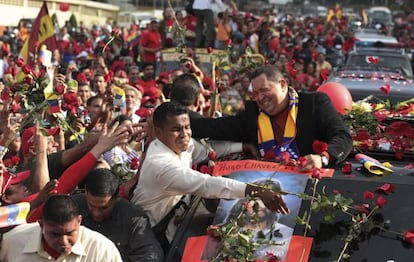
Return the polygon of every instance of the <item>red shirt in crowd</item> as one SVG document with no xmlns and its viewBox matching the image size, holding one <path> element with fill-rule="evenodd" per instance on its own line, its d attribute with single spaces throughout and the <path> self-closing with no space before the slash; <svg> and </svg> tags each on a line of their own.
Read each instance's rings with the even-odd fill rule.
<svg viewBox="0 0 414 262">
<path fill-rule="evenodd" d="M 140 41 L 142 46 L 148 48 L 152 48 L 152 49 L 156 48 L 160 49 L 161 47 L 161 37 L 159 31 L 147 30 L 142 33 Z M 155 63 L 157 60 L 156 53 L 144 51 L 142 55 L 142 59 L 144 62 L 148 62 Z"/>
</svg>

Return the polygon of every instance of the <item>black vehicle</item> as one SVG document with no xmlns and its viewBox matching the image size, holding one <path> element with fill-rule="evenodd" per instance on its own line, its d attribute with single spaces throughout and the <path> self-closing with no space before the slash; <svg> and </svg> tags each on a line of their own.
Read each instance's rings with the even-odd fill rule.
<svg viewBox="0 0 414 262">
<path fill-rule="evenodd" d="M 364 99 L 369 96 L 374 96 L 383 100 L 389 100 L 393 104 L 406 100 L 414 96 L 414 92 L 413 71 L 411 66 L 410 59 L 401 49 L 393 49 L 381 47 L 368 47 L 358 48 L 349 54 L 346 63 L 333 73 L 327 82 L 337 82 L 343 84 L 350 92 L 354 101 Z M 389 86 L 389 94 L 380 88 L 384 86 Z"/>
</svg>

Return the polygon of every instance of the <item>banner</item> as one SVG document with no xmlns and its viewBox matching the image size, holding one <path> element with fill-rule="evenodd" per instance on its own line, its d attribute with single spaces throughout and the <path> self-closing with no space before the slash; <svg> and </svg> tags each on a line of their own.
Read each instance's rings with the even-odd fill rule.
<svg viewBox="0 0 414 262">
<path fill-rule="evenodd" d="M 50 16 L 49 15 L 46 3 L 44 2 L 41 8 L 37 17 L 34 22 L 29 36 L 26 40 L 22 48 L 20 53 L 20 57 L 24 59 L 24 61 L 32 67 L 35 63 L 35 56 L 37 56 L 40 48 L 42 45 L 46 45 L 48 50 L 53 51 L 57 49 L 57 42 L 55 36 L 54 27 Z"/>
<path fill-rule="evenodd" d="M 312 243 L 312 239 L 293 235 L 294 228 L 296 224 L 295 220 L 298 214 L 302 201 L 295 194 L 299 194 L 304 192 L 308 179 L 308 173 L 302 173 L 294 167 L 287 166 L 272 162 L 257 161 L 251 160 L 243 160 L 239 161 L 226 161 L 218 162 L 214 169 L 213 176 L 225 176 L 243 182 L 278 187 L 287 192 L 294 193 L 283 196 L 284 200 L 289 208 L 291 213 L 285 215 L 279 214 L 269 211 L 260 200 L 257 207 L 260 220 L 256 220 L 252 223 L 248 222 L 253 220 L 244 221 L 241 232 L 248 230 L 252 232 L 256 235 L 262 234 L 265 238 L 276 242 L 273 244 L 261 244 L 254 254 L 256 261 L 267 261 L 268 254 L 273 254 L 277 256 L 280 261 L 308 261 L 309 256 Z M 217 255 L 216 252 L 219 241 L 213 237 L 209 236 L 188 238 L 182 261 L 207 261 L 213 256 Z M 246 205 L 246 199 L 234 199 L 232 200 L 220 200 L 213 223 L 213 225 L 221 227 L 225 225 L 232 219 L 236 219 L 239 215 L 242 209 L 242 205 Z M 323 168 L 322 173 L 324 177 L 332 177 L 333 170 Z M 249 241 L 257 241 L 254 237 Z"/>
</svg>

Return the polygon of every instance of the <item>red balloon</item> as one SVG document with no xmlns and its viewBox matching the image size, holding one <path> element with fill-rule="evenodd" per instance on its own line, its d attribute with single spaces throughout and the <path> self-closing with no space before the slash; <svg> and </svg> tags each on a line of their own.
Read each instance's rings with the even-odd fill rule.
<svg viewBox="0 0 414 262">
<path fill-rule="evenodd" d="M 64 12 L 68 11 L 70 7 L 69 3 L 63 2 L 61 4 L 60 2 L 59 9 L 60 11 Z"/>
<path fill-rule="evenodd" d="M 328 95 L 331 100 L 332 103 L 337 111 L 342 115 L 344 115 L 352 109 L 352 97 L 349 91 L 346 87 L 339 83 L 333 82 L 329 82 L 320 86 L 317 90 L 318 92 L 322 92 Z"/>
</svg>

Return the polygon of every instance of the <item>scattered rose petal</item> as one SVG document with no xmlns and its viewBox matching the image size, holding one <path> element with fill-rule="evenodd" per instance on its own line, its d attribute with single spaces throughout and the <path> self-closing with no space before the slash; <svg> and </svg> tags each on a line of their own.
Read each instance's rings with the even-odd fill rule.
<svg viewBox="0 0 414 262">
<path fill-rule="evenodd" d="M 377 191 L 381 193 L 383 193 L 387 195 L 394 192 L 395 190 L 395 186 L 389 183 L 386 183 L 381 186 L 377 188 Z"/>
<path fill-rule="evenodd" d="M 346 174 L 350 174 L 352 171 L 352 163 L 350 162 L 345 162 L 342 167 L 341 169 L 342 173 Z"/>
<path fill-rule="evenodd" d="M 378 58 L 370 56 L 369 55 L 368 60 L 369 62 L 373 64 L 378 64 L 379 61 Z"/>
<path fill-rule="evenodd" d="M 363 197 L 365 200 L 372 199 L 375 197 L 374 193 L 370 191 L 364 191 L 363 196 Z"/>
<path fill-rule="evenodd" d="M 388 84 L 384 84 L 384 85 L 380 87 L 380 91 L 385 94 L 389 94 L 391 89 L 391 86 Z"/>
<path fill-rule="evenodd" d="M 406 231 L 404 234 L 404 240 L 408 242 L 413 245 L 414 245 L 414 229 L 413 229 Z"/>
<path fill-rule="evenodd" d="M 407 164 L 409 165 L 404 166 L 405 169 L 412 169 L 414 166 L 412 163 Z"/>
<path fill-rule="evenodd" d="M 214 161 L 217 159 L 217 155 L 215 151 L 214 150 L 210 150 L 212 151 L 209 151 L 208 155 L 208 159 Z"/>
</svg>

